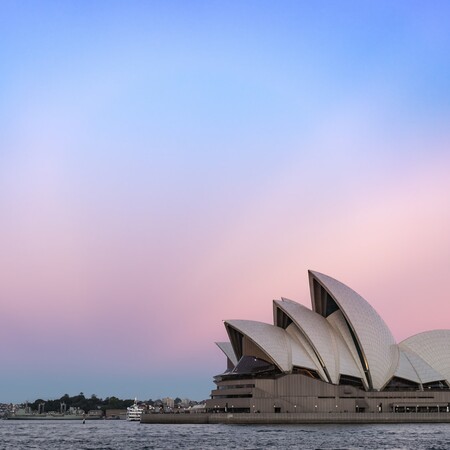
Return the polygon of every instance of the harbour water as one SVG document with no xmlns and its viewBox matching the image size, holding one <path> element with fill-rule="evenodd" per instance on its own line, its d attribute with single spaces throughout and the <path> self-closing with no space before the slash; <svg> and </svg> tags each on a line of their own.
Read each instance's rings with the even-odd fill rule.
<svg viewBox="0 0 450 450">
<path fill-rule="evenodd" d="M 381 425 L 280 425 L 276 426 L 234 425 L 149 425 L 123 421 L 110 421 L 74 422 L 0 421 L 0 449 L 5 450 L 39 449 L 44 450 L 63 449 L 67 450 L 176 449 L 311 449 L 443 449 L 450 449 L 450 424 L 403 424 Z"/>
</svg>

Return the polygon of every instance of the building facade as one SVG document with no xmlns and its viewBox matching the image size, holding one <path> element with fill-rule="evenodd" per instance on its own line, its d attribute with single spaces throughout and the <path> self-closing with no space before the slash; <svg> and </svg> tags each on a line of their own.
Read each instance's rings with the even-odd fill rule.
<svg viewBox="0 0 450 450">
<path fill-rule="evenodd" d="M 309 276 L 312 310 L 289 299 L 273 300 L 273 324 L 244 320 L 225 321 L 229 342 L 216 343 L 226 356 L 227 366 L 225 372 L 215 377 L 216 388 L 212 392 L 206 406 L 210 413 L 402 413 L 449 413 L 450 399 L 450 330 L 436 330 L 417 334 L 398 344 L 383 320 L 367 301 L 344 284 L 324 274 L 309 271 Z"/>
</svg>

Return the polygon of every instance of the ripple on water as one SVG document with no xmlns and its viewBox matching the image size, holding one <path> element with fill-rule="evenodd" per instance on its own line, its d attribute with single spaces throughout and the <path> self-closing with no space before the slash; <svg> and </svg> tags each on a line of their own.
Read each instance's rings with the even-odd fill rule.
<svg viewBox="0 0 450 450">
<path fill-rule="evenodd" d="M 51 450 L 63 448 L 67 450 L 115 450 L 127 448 L 128 450 L 183 449 L 208 449 L 217 448 L 254 450 L 265 449 L 367 449 L 380 449 L 442 450 L 450 448 L 450 424 L 419 424 L 365 425 L 288 425 L 284 426 L 240 425 L 143 425 L 122 421 L 103 421 L 89 422 L 85 424 L 68 422 L 34 422 L 0 421 L 0 449 L 5 450 L 25 449 L 30 450 L 42 449 Z"/>
</svg>

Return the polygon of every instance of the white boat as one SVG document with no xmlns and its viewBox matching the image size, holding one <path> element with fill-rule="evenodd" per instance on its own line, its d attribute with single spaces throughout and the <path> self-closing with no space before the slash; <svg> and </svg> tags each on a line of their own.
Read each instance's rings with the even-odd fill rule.
<svg viewBox="0 0 450 450">
<path fill-rule="evenodd" d="M 141 416 L 144 410 L 144 408 L 139 406 L 137 403 L 137 398 L 135 398 L 134 404 L 131 406 L 127 408 L 127 420 L 130 421 L 139 421 L 141 420 Z"/>
</svg>

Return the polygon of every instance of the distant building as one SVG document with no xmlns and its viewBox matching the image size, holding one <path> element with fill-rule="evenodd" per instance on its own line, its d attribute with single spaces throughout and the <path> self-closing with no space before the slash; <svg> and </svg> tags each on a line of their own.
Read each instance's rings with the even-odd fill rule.
<svg viewBox="0 0 450 450">
<path fill-rule="evenodd" d="M 174 403 L 174 399 L 169 397 L 167 397 L 162 399 L 163 405 L 169 408 L 174 408 L 175 404 Z"/>
<path fill-rule="evenodd" d="M 206 411 L 206 404 L 198 404 L 189 408 L 189 412 L 193 414 L 196 413 L 205 413 Z"/>
<path fill-rule="evenodd" d="M 309 271 L 312 310 L 289 299 L 273 300 L 274 325 L 248 320 L 236 320 L 224 321 L 230 341 L 217 344 L 227 357 L 227 370 L 214 378 L 217 385 L 206 405 L 209 412 L 245 412 L 249 413 L 268 412 L 360 412 L 448 412 L 450 404 L 450 330 L 437 330 L 420 333 L 397 344 L 389 328 L 369 303 L 346 285 L 324 274 Z"/>
</svg>

